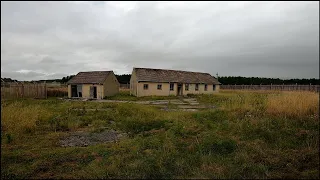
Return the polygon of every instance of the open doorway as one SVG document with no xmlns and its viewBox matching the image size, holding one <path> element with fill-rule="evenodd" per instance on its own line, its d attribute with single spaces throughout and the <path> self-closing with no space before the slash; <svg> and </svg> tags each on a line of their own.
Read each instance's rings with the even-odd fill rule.
<svg viewBox="0 0 320 180">
<path fill-rule="evenodd" d="M 178 83 L 177 88 L 177 96 L 181 96 L 182 94 L 182 84 L 180 83 Z"/>
<path fill-rule="evenodd" d="M 97 87 L 95 86 L 90 86 L 90 98 L 92 98 L 96 99 L 97 97 Z"/>
<path fill-rule="evenodd" d="M 71 85 L 71 97 L 82 97 L 82 85 Z"/>
</svg>

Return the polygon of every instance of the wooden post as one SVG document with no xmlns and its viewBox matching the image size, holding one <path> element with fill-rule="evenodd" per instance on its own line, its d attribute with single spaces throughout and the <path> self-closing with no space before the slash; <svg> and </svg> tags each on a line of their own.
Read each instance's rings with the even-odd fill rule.
<svg viewBox="0 0 320 180">
<path fill-rule="evenodd" d="M 22 84 L 22 98 L 24 98 L 24 84 Z"/>
<path fill-rule="evenodd" d="M 311 82 L 309 85 L 309 91 L 311 91 Z"/>
<path fill-rule="evenodd" d="M 9 82 L 9 96 L 12 96 L 11 93 L 12 95 L 11 90 L 11 84 Z"/>
<path fill-rule="evenodd" d="M 46 81 L 44 86 L 45 90 L 45 97 L 47 100 L 47 90 Z"/>
</svg>

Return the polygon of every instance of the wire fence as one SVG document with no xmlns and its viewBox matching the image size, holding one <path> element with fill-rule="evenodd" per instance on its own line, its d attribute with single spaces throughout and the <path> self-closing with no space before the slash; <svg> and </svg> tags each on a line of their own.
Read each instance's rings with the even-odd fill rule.
<svg viewBox="0 0 320 180">
<path fill-rule="evenodd" d="M 320 92 L 320 85 L 281 85 L 275 85 L 269 84 L 271 85 L 220 85 L 220 89 L 240 90 L 268 90 L 285 91 L 309 91 Z"/>
</svg>

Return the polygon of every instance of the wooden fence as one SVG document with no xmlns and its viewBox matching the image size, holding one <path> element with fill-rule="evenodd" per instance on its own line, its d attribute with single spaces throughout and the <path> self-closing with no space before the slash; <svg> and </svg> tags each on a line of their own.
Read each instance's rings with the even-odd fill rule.
<svg viewBox="0 0 320 180">
<path fill-rule="evenodd" d="M 46 84 L 21 84 L 15 83 L 17 84 L 11 83 L 7 83 L 9 84 L 2 84 L 1 87 L 1 98 L 4 99 L 8 99 L 27 98 L 47 98 L 47 89 Z"/>
<path fill-rule="evenodd" d="M 320 92 L 320 85 L 275 85 L 269 84 L 271 85 L 220 85 L 220 89 L 240 90 L 270 90 L 287 91 L 311 91 Z"/>
</svg>

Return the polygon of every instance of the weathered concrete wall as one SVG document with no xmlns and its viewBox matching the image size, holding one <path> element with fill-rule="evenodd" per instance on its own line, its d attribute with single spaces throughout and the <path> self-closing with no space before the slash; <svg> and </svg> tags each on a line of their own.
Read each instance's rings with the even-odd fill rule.
<svg viewBox="0 0 320 180">
<path fill-rule="evenodd" d="M 174 83 L 174 87 L 173 91 L 170 91 L 170 85 L 169 83 L 159 83 L 147 82 L 143 82 L 135 83 L 134 81 L 132 82 L 138 85 L 138 87 L 132 86 L 133 94 L 134 95 L 139 97 L 144 96 L 164 96 L 177 95 L 178 93 L 178 83 Z M 210 94 L 219 92 L 219 85 L 215 85 L 215 90 L 213 89 L 213 85 L 207 85 L 207 91 L 205 91 L 205 85 L 203 84 L 199 84 L 199 87 L 197 91 L 195 90 L 196 84 L 189 84 L 189 88 L 187 91 L 185 88 L 185 84 L 182 84 L 182 93 L 183 95 L 192 94 Z M 160 84 L 162 85 L 162 89 L 160 90 L 156 87 Z M 148 89 L 144 89 L 144 84 L 148 84 Z M 134 90 L 137 89 L 136 91 Z"/>
<path fill-rule="evenodd" d="M 105 81 L 103 85 L 104 89 L 103 97 L 110 96 L 112 96 L 118 93 L 119 93 L 120 84 L 119 83 L 115 75 L 113 73 L 109 75 Z"/>
</svg>

